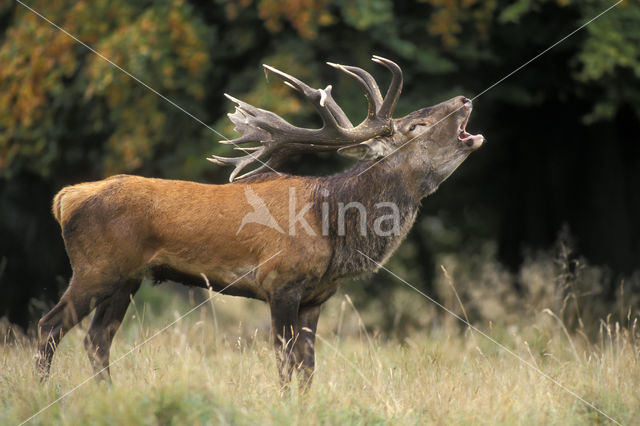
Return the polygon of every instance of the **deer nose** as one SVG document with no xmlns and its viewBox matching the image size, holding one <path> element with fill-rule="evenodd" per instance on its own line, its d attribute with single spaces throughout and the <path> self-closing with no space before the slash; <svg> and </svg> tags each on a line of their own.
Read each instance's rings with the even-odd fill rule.
<svg viewBox="0 0 640 426">
<path fill-rule="evenodd" d="M 471 99 L 464 97 L 463 97 L 461 101 L 465 107 L 470 108 L 472 107 L 472 103 Z"/>
</svg>

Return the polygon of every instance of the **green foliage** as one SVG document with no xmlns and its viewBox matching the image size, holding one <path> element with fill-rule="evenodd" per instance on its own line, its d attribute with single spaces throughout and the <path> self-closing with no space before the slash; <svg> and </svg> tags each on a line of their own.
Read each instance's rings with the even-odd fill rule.
<svg viewBox="0 0 640 426">
<path fill-rule="evenodd" d="M 385 25 L 392 25 L 393 21 L 392 2 L 385 0 L 376 0 L 372 1 L 362 0 L 350 0 L 343 2 L 337 2 L 340 6 L 343 17 L 346 23 L 361 31 L 374 27 Z"/>
<path fill-rule="evenodd" d="M 636 106 L 636 113 L 640 91 L 639 84 L 632 84 L 640 78 L 640 25 L 640 3 L 634 2 L 623 3 L 623 5 L 587 27 L 589 35 L 582 46 L 577 58 L 582 67 L 576 76 L 576 80 L 588 84 L 603 86 L 604 92 L 603 98 L 594 104 L 591 112 L 584 117 L 584 122 L 589 124 L 599 120 L 611 120 L 621 104 L 627 103 Z M 592 4 L 586 8 L 590 13 L 596 9 Z"/>
<path fill-rule="evenodd" d="M 637 0 L 623 2 L 585 27 L 586 33 L 576 55 L 569 63 L 578 67 L 573 77 L 579 89 L 585 86 L 602 88 L 602 98 L 594 101 L 591 111 L 583 117 L 585 124 L 591 124 L 600 120 L 612 120 L 621 104 L 628 103 L 634 105 L 636 113 L 640 114 L 638 99 L 640 92 L 637 84 L 628 84 L 630 79 L 640 79 L 640 9 Z M 521 23 L 529 14 L 543 14 L 543 7 L 549 3 L 555 3 L 563 9 L 574 8 L 579 17 L 575 24 L 576 28 L 610 7 L 614 2 L 606 0 L 576 1 L 567 0 L 519 0 L 501 10 L 497 21 L 504 24 L 513 23 Z M 623 84 L 618 84 L 620 79 L 626 80 Z M 567 28 L 567 33 L 574 28 Z"/>
<path fill-rule="evenodd" d="M 174 114 L 169 104 L 100 57 L 90 52 L 67 35 L 51 27 L 30 11 L 18 6 L 15 11 L 14 23 L 8 30 L 0 50 L 2 92 L 0 96 L 0 169 L 6 177 L 25 169 L 46 176 L 56 173 L 55 167 L 72 165 L 86 159 L 87 152 L 94 152 L 91 161 L 99 157 L 99 163 L 92 166 L 102 175 L 139 169 L 144 161 L 150 161 L 155 147 L 173 143 L 185 137 L 184 123 L 190 118 Z M 190 5 L 180 0 L 167 0 L 148 6 L 145 2 L 113 1 L 71 2 L 69 7 L 57 2 L 58 7 L 50 7 L 48 2 L 35 2 L 32 6 L 51 20 L 154 89 L 196 113 L 201 113 L 205 79 L 209 67 L 208 30 L 194 14 Z M 58 160 L 67 155 L 71 156 L 66 163 Z"/>
<path fill-rule="evenodd" d="M 95 46 L 97 50 L 151 87 L 173 100 L 186 109 L 199 114 L 203 109 L 197 103 L 205 97 L 204 81 L 210 63 L 206 45 L 207 30 L 198 19 L 194 18 L 191 8 L 182 0 L 173 0 L 165 2 L 154 3 L 154 7 L 144 10 L 129 22 L 121 22 L 117 30 L 105 37 Z M 167 102 L 101 58 L 91 54 L 87 61 L 86 70 L 88 83 L 83 95 L 86 101 L 97 99 L 104 100 L 110 113 L 106 125 L 115 129 L 106 142 L 108 155 L 105 159 L 105 174 L 111 174 L 121 170 L 134 170 L 139 168 L 144 161 L 150 159 L 156 146 L 166 144 L 172 145 L 184 137 L 180 124 L 171 121 L 173 112 Z M 104 129 L 93 127 L 97 132 Z"/>
</svg>

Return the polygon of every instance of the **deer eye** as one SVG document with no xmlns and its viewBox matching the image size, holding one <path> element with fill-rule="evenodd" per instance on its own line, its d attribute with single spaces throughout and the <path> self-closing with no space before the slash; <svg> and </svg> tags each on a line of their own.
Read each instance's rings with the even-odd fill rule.
<svg viewBox="0 0 640 426">
<path fill-rule="evenodd" d="M 421 126 L 423 124 L 419 123 L 416 123 L 412 124 L 408 130 L 410 131 L 410 132 L 415 130 L 417 126 Z"/>
</svg>

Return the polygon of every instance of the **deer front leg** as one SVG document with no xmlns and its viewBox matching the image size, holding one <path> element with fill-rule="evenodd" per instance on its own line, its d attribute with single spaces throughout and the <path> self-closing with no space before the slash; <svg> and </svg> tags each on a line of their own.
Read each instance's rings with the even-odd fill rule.
<svg viewBox="0 0 640 426">
<path fill-rule="evenodd" d="M 315 365 L 315 338 L 318 320 L 321 309 L 320 305 L 301 308 L 298 317 L 298 335 L 294 345 L 294 353 L 298 369 L 300 390 L 304 392 L 308 389 L 311 383 Z"/>
<path fill-rule="evenodd" d="M 296 364 L 295 355 L 293 350 L 296 338 L 297 323 L 300 299 L 300 295 L 294 291 L 289 289 L 284 291 L 279 291 L 274 294 L 270 301 L 272 328 L 277 364 L 279 371 L 281 387 L 286 390 L 291 379 L 293 368 Z"/>
</svg>

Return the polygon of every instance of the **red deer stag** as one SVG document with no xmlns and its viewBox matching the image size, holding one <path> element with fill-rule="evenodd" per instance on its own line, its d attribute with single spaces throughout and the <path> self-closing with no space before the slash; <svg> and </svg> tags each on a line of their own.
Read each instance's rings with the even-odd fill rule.
<svg viewBox="0 0 640 426">
<path fill-rule="evenodd" d="M 315 332 L 321 305 L 336 292 L 341 280 L 377 270 L 376 263 L 384 263 L 410 230 L 422 199 L 433 192 L 485 139 L 480 135 L 471 135 L 465 130 L 472 108 L 471 100 L 460 96 L 396 119 L 391 117 L 402 88 L 402 71 L 394 62 L 374 55 L 373 61 L 386 67 L 392 74 L 392 81 L 384 99 L 373 77 L 361 68 L 328 63 L 356 80 L 368 98 L 368 116 L 355 127 L 331 95 L 331 86 L 315 90 L 294 77 L 265 65 L 265 69 L 277 75 L 311 102 L 323 120 L 322 129 L 297 128 L 275 114 L 228 96 L 238 106 L 229 116 L 242 136 L 226 144 L 260 143 L 257 147 L 238 148 L 247 154 L 236 158 L 212 157 L 214 163 L 235 166 L 228 185 L 214 185 L 122 175 L 95 182 L 83 183 L 62 189 L 53 200 L 53 213 L 60 226 L 73 273 L 68 287 L 55 307 L 38 322 L 39 352 L 37 366 L 45 379 L 56 347 L 66 332 L 96 308 L 84 343 L 97 377 L 109 380 L 109 352 L 112 341 L 133 296 L 146 276 L 157 283 L 168 280 L 205 288 L 204 274 L 215 291 L 263 300 L 269 304 L 281 383 L 288 384 L 295 367 L 301 374 L 301 383 L 309 383 L 314 367 Z M 293 154 L 333 150 L 359 161 L 346 172 L 324 177 L 291 176 L 271 171 Z M 263 165 L 237 178 L 238 171 L 257 161 Z M 394 214 L 374 218 L 370 213 L 386 208 Z M 267 220 L 255 220 L 258 210 L 267 211 Z"/>
</svg>

